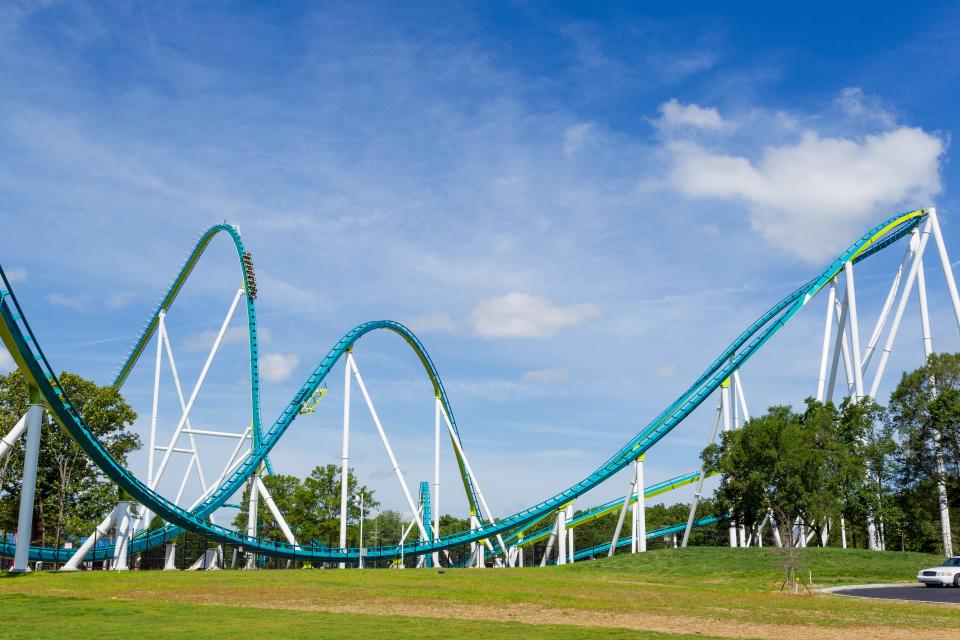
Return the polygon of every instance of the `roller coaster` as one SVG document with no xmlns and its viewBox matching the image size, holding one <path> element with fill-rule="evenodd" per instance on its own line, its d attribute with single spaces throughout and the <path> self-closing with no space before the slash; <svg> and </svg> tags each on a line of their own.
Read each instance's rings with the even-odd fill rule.
<svg viewBox="0 0 960 640">
<path fill-rule="evenodd" d="M 14 558 L 13 571 L 28 571 L 30 562 L 64 563 L 64 569 L 78 569 L 82 564 L 104 559 L 125 570 L 129 555 L 167 544 L 185 531 L 240 550 L 252 569 L 258 556 L 360 567 L 364 561 L 417 556 L 422 567 L 443 564 L 443 552 L 467 544 L 473 550 L 468 565 L 484 566 L 484 554 L 500 565 L 523 565 L 522 546 L 549 539 L 545 562 L 555 546 L 558 564 L 604 554 L 629 545 L 633 551 L 644 551 L 646 537 L 683 533 L 684 547 L 692 527 L 713 524 L 718 518 L 694 518 L 706 473 L 702 469 L 644 487 L 643 457 L 717 391 L 719 395 L 710 441 L 715 439 L 719 424 L 726 431 L 750 419 L 739 374 L 741 368 L 821 291 L 828 297 L 816 398 L 832 402 L 842 367 L 847 383 L 838 383 L 844 396 L 876 397 L 912 290 L 917 288 L 925 357 L 933 351 L 922 257 L 932 236 L 945 276 L 953 312 L 960 329 L 960 299 L 935 208 L 898 214 L 867 231 L 818 274 L 786 295 L 731 341 L 690 386 L 590 474 L 566 488 L 516 513 L 496 518 L 487 503 L 463 445 L 451 403 L 435 365 L 420 340 L 405 325 L 389 320 L 366 321 L 346 333 L 331 347 L 272 423 L 264 423 L 261 414 L 260 353 L 256 310 L 257 284 L 252 258 L 236 226 L 223 222 L 204 231 L 138 336 L 112 382 L 119 389 L 155 340 L 156 366 L 146 480 L 115 460 L 94 434 L 60 382 L 5 273 L 0 265 L 0 338 L 31 387 L 30 410 L 0 442 L 0 460 L 20 437 L 26 437 L 19 531 L 31 531 L 41 417 L 47 411 L 125 496 L 79 549 L 32 546 L 28 536 L 0 543 L 0 555 Z M 274 471 L 270 455 L 298 417 L 313 412 L 326 392 L 328 378 L 338 361 L 344 365 L 343 493 L 339 547 L 296 540 L 261 480 Z M 411 493 L 358 368 L 353 347 L 371 332 L 387 332 L 399 337 L 416 354 L 434 390 L 435 479 L 433 495 L 428 483 L 422 483 L 418 502 Z M 345 545 L 347 517 L 346 493 L 351 376 L 363 396 L 401 488 L 417 536 L 395 545 L 350 548 Z M 164 320 L 210 242 L 220 234 L 233 243 L 242 280 L 196 384 L 188 395 L 181 389 Z M 225 434 L 194 428 L 189 417 L 215 354 L 241 300 L 245 304 L 249 357 L 249 426 L 239 434 Z M 870 338 L 861 343 L 853 267 L 903 240 L 906 248 Z M 449 439 L 470 512 L 471 529 L 439 536 L 439 466 L 441 437 Z M 687 522 L 647 533 L 644 520 L 644 499 L 695 482 L 697 489 Z M 157 401 L 162 356 L 165 351 L 173 371 L 181 412 L 169 446 L 157 445 Z M 207 483 L 202 473 L 195 444 L 184 449 L 177 443 L 204 435 L 234 436 L 237 444 L 216 481 Z M 201 482 L 200 497 L 190 505 L 181 498 L 189 466 L 176 499 L 161 494 L 157 487 L 174 453 L 189 455 Z M 616 531 L 609 545 L 575 551 L 572 530 L 578 525 L 611 513 L 619 513 Z M 574 515 L 572 502 L 629 468 L 633 469 L 626 496 Z M 216 524 L 213 515 L 246 490 L 250 525 L 243 532 Z M 286 542 L 264 539 L 256 535 L 260 498 L 283 528 Z M 750 544 L 747 532 L 729 523 L 731 546 Z M 883 549 L 882 534 L 870 522 L 869 547 Z M 629 506 L 633 506 L 632 536 L 619 539 Z M 96 545 L 113 530 L 116 545 Z M 163 526 L 149 529 L 152 516 L 160 517 Z M 798 536 L 803 544 L 812 536 L 801 529 Z M 944 512 L 944 528 L 949 533 L 949 512 Z M 872 384 L 864 382 L 873 363 Z M 760 542 L 759 530 L 748 534 Z"/>
</svg>

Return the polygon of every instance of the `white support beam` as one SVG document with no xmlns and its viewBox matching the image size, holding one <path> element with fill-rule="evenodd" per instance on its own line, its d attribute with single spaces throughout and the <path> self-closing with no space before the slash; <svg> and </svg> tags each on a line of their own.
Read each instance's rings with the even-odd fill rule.
<svg viewBox="0 0 960 640">
<path fill-rule="evenodd" d="M 917 242 L 917 233 L 915 229 L 911 234 L 903 259 L 898 267 L 893 281 L 891 285 L 865 351 L 862 363 L 864 374 L 868 367 L 884 328 L 889 317 L 889 313 L 894 303 L 905 273 L 916 250 Z"/>
<path fill-rule="evenodd" d="M 647 552 L 646 533 L 646 529 L 644 475 L 644 455 L 641 455 L 635 462 L 635 475 L 637 479 L 635 486 L 635 496 L 636 500 L 633 506 L 633 512 L 631 549 L 632 553 Z"/>
<path fill-rule="evenodd" d="M 462 460 L 466 471 L 483 509 L 487 522 L 493 522 L 494 518 L 493 514 L 486 501 L 478 480 L 472 468 L 457 434 L 454 430 L 450 418 L 447 414 L 445 408 L 441 407 L 443 417 L 452 441 L 459 456 L 460 460 Z M 497 534 L 497 539 L 502 551 L 505 553 L 507 548 L 500 534 Z"/>
<path fill-rule="evenodd" d="M 946 475 L 945 462 L 941 446 L 941 432 L 937 429 L 934 433 L 935 461 L 937 469 L 937 481 L 938 503 L 940 513 L 941 533 L 945 556 L 953 557 L 952 531 L 949 507 L 949 501 L 946 484 Z M 927 300 L 927 295 L 924 268 L 921 260 L 918 268 L 917 279 L 921 320 L 922 337 L 925 361 L 928 361 L 933 352 L 932 337 Z M 932 391 L 936 393 L 935 386 Z"/>
<path fill-rule="evenodd" d="M 11 569 L 11 573 L 22 573 L 30 571 L 29 564 L 29 550 L 33 528 L 33 517 L 42 423 L 44 408 L 36 397 L 39 393 L 36 389 L 31 388 L 31 399 L 26 418 L 26 440 L 23 467 L 14 563 Z"/>
<path fill-rule="evenodd" d="M 346 548 L 347 526 L 349 514 L 348 495 L 349 465 L 349 438 L 351 391 L 351 371 L 353 367 L 353 361 L 352 350 L 348 349 L 344 369 L 344 398 L 343 411 L 342 434 L 341 481 L 341 488 L 339 542 L 340 548 Z M 342 562 L 338 564 L 341 569 L 347 566 Z"/>
<path fill-rule="evenodd" d="M 294 535 L 284 517 L 277 506 L 274 499 L 263 482 L 262 478 L 256 476 L 255 481 L 257 490 L 260 494 L 289 544 L 293 545 L 295 549 L 300 549 Z"/>
<path fill-rule="evenodd" d="M 853 373 L 855 388 L 855 399 L 860 400 L 864 394 L 864 389 L 862 373 L 861 351 L 860 338 L 854 275 L 852 261 L 847 261 L 844 265 L 847 297 L 849 309 L 851 338 L 853 357 Z"/>
<path fill-rule="evenodd" d="M 25 414 L 6 435 L 0 438 L 0 462 L 4 459 L 19 438 L 25 433 L 27 424 L 27 415 Z"/>
<path fill-rule="evenodd" d="M 625 495 L 620 511 L 615 529 L 613 534 L 608 552 L 608 557 L 613 557 L 617 546 L 631 498 L 636 491 L 637 471 L 636 466 L 633 466 L 630 478 L 628 490 Z"/>
<path fill-rule="evenodd" d="M 434 488 L 431 497 L 434 521 L 432 530 L 434 538 L 441 538 L 440 529 L 440 462 L 441 430 L 440 426 L 442 406 L 441 398 L 438 395 L 435 399 L 434 434 Z M 435 567 L 440 567 L 440 554 L 434 551 L 433 556 L 433 563 Z"/>
<path fill-rule="evenodd" d="M 932 207 L 926 210 L 929 218 L 929 226 L 931 226 L 940 259 L 943 269 L 956 321 L 960 330 L 960 296 L 958 293 L 951 263 L 948 256 L 937 214 L 935 208 Z"/>
<path fill-rule="evenodd" d="M 917 275 L 930 234 L 933 218 L 928 218 L 921 233 L 919 243 L 902 293 L 900 297 L 889 333 L 882 352 L 880 361 L 869 392 L 870 398 L 876 398 L 899 328 L 911 292 L 917 277 Z"/>
<path fill-rule="evenodd" d="M 211 348 L 196 384 L 185 407 L 169 444 L 170 449 L 174 448 L 182 430 L 186 425 L 187 420 L 208 373 L 213 360 L 222 342 L 240 300 L 243 296 L 244 291 L 241 287 L 236 294 Z M 172 451 L 168 450 L 164 455 L 157 470 L 150 488 L 155 489 L 169 461 Z M 165 337 L 168 348 L 168 354 L 172 370 L 175 366 L 169 347 L 169 339 Z"/>
<path fill-rule="evenodd" d="M 417 507 L 413 499 L 388 439 L 382 426 L 381 422 L 360 374 L 354 358 L 348 356 L 348 363 L 353 372 L 354 377 L 366 402 L 369 411 L 377 429 L 378 433 L 390 460 L 394 472 L 400 484 L 407 503 L 416 520 L 420 534 L 423 538 L 427 538 L 426 529 L 418 513 Z"/>
<path fill-rule="evenodd" d="M 731 431 L 731 413 L 730 380 L 729 378 L 721 383 L 721 398 L 720 402 L 723 430 L 724 433 Z M 731 517 L 729 528 L 728 526 L 730 547 L 734 548 L 737 547 L 737 530 Z"/>
<path fill-rule="evenodd" d="M 705 466 L 702 465 L 698 478 L 696 487 L 692 501 L 687 523 L 684 532 L 682 539 L 681 547 L 686 548 L 692 528 L 699 500 L 702 495 L 703 484 L 705 479 Z M 718 427 L 721 417 L 721 407 L 719 402 L 715 411 L 709 438 L 707 445 L 713 444 L 716 438 Z"/>
<path fill-rule="evenodd" d="M 847 319 L 847 296 L 845 292 L 841 306 L 838 321 L 838 326 L 837 337 L 834 344 L 834 350 L 826 393 L 826 402 L 832 402 L 836 381 L 836 377 L 839 366 L 840 358 L 843 352 Z M 831 282 L 831 288 L 836 289 L 835 280 Z M 836 295 L 834 299 L 836 304 Z"/>
</svg>

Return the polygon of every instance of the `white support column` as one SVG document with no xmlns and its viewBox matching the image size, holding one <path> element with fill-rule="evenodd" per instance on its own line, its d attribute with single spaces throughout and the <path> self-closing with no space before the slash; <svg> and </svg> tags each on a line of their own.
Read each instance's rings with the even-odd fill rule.
<svg viewBox="0 0 960 640">
<path fill-rule="evenodd" d="M 633 519 L 631 551 L 634 553 L 642 552 L 646 552 L 647 548 L 646 537 L 646 529 L 644 485 L 644 455 L 641 455 L 635 462 L 635 474 L 637 479 L 635 485 L 635 493 L 636 501 L 633 507 Z"/>
<path fill-rule="evenodd" d="M 118 571 L 125 571 L 129 570 L 128 559 L 128 550 L 129 530 L 131 522 L 130 513 L 131 502 L 122 500 L 118 502 L 115 512 L 116 514 L 116 523 L 113 570 Z"/>
<path fill-rule="evenodd" d="M 735 396 L 739 401 L 741 412 L 741 418 L 744 424 L 750 420 L 750 415 L 738 369 L 733 372 L 733 376 Z"/>
<path fill-rule="evenodd" d="M 934 433 L 936 456 L 936 462 L 938 477 L 937 482 L 938 500 L 940 513 L 941 533 L 945 556 L 953 557 L 952 532 L 949 508 L 949 502 L 945 479 L 946 475 L 945 462 L 940 444 L 941 438 L 939 430 Z M 925 361 L 929 360 L 933 352 L 932 339 L 928 308 L 924 269 L 921 259 L 918 269 L 917 282 L 920 306 L 922 335 Z"/>
<path fill-rule="evenodd" d="M 575 541 L 574 537 L 575 531 L 575 527 L 568 527 L 568 559 L 569 563 L 575 563 Z M 567 507 L 566 522 L 571 523 L 574 517 L 574 506 L 572 501 Z"/>
<path fill-rule="evenodd" d="M 493 514 L 486 501 L 480 485 L 467 457 L 457 434 L 453 429 L 452 423 L 445 410 L 441 407 L 446 426 L 459 457 L 463 462 L 464 467 L 475 490 L 488 522 L 493 522 L 494 518 Z M 497 539 L 502 552 L 506 553 L 506 546 L 500 534 L 497 534 Z"/>
<path fill-rule="evenodd" d="M 246 534 L 248 538 L 253 539 L 257 538 L 258 528 L 258 501 L 259 493 L 256 486 L 256 481 L 259 475 L 259 468 L 251 477 L 248 483 L 249 488 L 248 501 L 248 518 Z M 252 570 L 257 569 L 256 558 L 256 553 L 248 550 L 246 562 L 246 569 Z"/>
<path fill-rule="evenodd" d="M 837 332 L 827 388 L 826 393 L 826 402 L 832 402 L 836 383 L 836 377 L 841 355 L 844 355 L 844 364 L 849 378 L 851 373 L 850 366 L 847 361 L 845 349 L 845 343 L 846 327 L 848 316 L 848 292 L 845 291 L 841 305 L 839 314 Z M 832 288 L 836 287 L 835 280 L 830 283 Z M 836 305 L 836 296 L 834 299 Z"/>
<path fill-rule="evenodd" d="M 916 250 L 918 239 L 918 233 L 915 228 L 911 233 L 911 237 L 903 258 L 897 270 L 881 311 L 875 325 L 869 342 L 864 353 L 862 365 L 865 373 L 886 323 L 903 279 L 903 275 L 908 268 Z"/>
<path fill-rule="evenodd" d="M 943 268 L 950 297 L 958 327 L 960 330 L 960 296 L 958 292 L 951 264 L 948 256 L 943 238 L 941 229 L 935 207 L 930 207 L 927 212 L 937 248 L 940 260 Z"/>
<path fill-rule="evenodd" d="M 557 536 L 558 527 L 559 521 L 555 520 L 550 536 L 549 536 L 545 550 L 539 566 L 542 567 L 546 566 L 553 549 Z"/>
<path fill-rule="evenodd" d="M 705 477 L 705 468 L 702 466 L 699 474 L 695 491 L 691 504 L 687 522 L 682 539 L 681 547 L 686 549 L 694 520 L 699 500 L 702 494 L 703 485 Z M 721 415 L 721 407 L 719 403 L 715 412 L 708 442 L 708 445 L 712 444 L 715 440 L 718 427 Z"/>
<path fill-rule="evenodd" d="M 164 471 L 179 437 L 185 426 L 197 397 L 208 373 L 209 369 L 232 319 L 238 304 L 244 293 L 244 288 L 240 288 L 234 298 L 206 360 L 196 384 L 185 407 L 169 444 L 154 477 L 151 489 L 155 489 Z M 175 366 L 171 357 L 171 369 Z M 172 354 L 168 351 L 168 358 Z"/>
<path fill-rule="evenodd" d="M 102 540 L 108 535 L 110 530 L 114 525 L 118 511 L 116 506 L 95 529 L 92 535 L 88 537 L 74 553 L 68 561 L 60 570 L 63 571 L 73 571 L 78 570 L 85 557 L 94 547 L 96 541 Z"/>
<path fill-rule="evenodd" d="M 262 480 L 259 476 L 255 476 L 255 482 L 257 490 L 270 511 L 288 542 L 296 548 L 300 548 L 288 524 Z"/>
<path fill-rule="evenodd" d="M 783 545 L 778 526 L 776 520 L 773 515 L 772 509 L 768 509 L 768 517 L 770 524 L 776 548 L 782 548 Z"/>
<path fill-rule="evenodd" d="M 426 530 L 405 480 L 399 465 L 385 433 L 380 420 L 360 374 L 354 358 L 349 357 L 348 362 L 363 396 L 389 458 L 395 474 L 400 484 L 408 506 L 413 514 L 421 536 L 427 538 Z"/>
<path fill-rule="evenodd" d="M 31 397 L 26 419 L 26 438 L 16 543 L 14 562 L 11 573 L 22 573 L 30 571 L 29 564 L 29 550 L 33 527 L 33 514 L 42 423 L 44 408 L 40 402 L 38 389 L 31 387 L 30 392 Z"/>
<path fill-rule="evenodd" d="M 628 489 L 624 497 L 620 511 L 617 524 L 613 534 L 608 552 L 608 557 L 612 557 L 616 551 L 626 514 L 629 507 L 630 501 L 636 490 L 637 472 L 636 466 L 634 466 L 632 471 Z"/>
<path fill-rule="evenodd" d="M 920 237 L 919 244 L 894 316 L 893 322 L 882 352 L 880 361 L 869 392 L 870 397 L 876 398 L 882 378 L 900 326 L 909 297 L 916 279 L 917 275 L 930 234 L 933 218 L 928 218 Z"/>
<path fill-rule="evenodd" d="M 153 391 L 153 397 L 148 447 L 148 486 L 152 486 L 155 466 L 155 456 L 160 379 L 163 349 L 163 331 L 165 311 L 161 310 L 158 316 L 158 324 L 156 332 L 156 337 L 157 345 L 156 350 L 155 371 Z"/>
<path fill-rule="evenodd" d="M 164 565 L 163 570 L 168 571 L 177 570 L 176 563 L 176 543 L 170 543 L 165 545 Z"/>
<path fill-rule="evenodd" d="M 441 427 L 440 423 L 441 419 L 441 399 L 438 395 L 435 399 L 434 443 L 434 488 L 431 497 L 433 518 L 434 516 L 433 531 L 434 538 L 441 538 L 440 529 L 440 461 Z M 440 554 L 437 552 L 433 552 L 433 565 L 440 568 Z"/>
<path fill-rule="evenodd" d="M 4 459 L 16 442 L 23 434 L 26 430 L 27 422 L 27 415 L 25 414 L 6 435 L 0 438 L 0 462 Z"/>
<path fill-rule="evenodd" d="M 846 532 L 845 517 L 841 515 L 840 519 L 841 533 L 841 540 L 842 548 L 845 549 L 847 548 L 847 537 Z"/>
<path fill-rule="evenodd" d="M 731 398 L 730 393 L 730 380 L 729 378 L 721 384 L 721 398 L 720 402 L 723 427 L 723 432 L 725 433 L 731 430 L 730 402 Z M 730 547 L 734 548 L 737 547 L 737 530 L 731 518 L 729 529 L 729 537 Z"/>
<path fill-rule="evenodd" d="M 853 359 L 853 373 L 855 388 L 855 400 L 860 400 L 864 395 L 864 389 L 862 373 L 861 351 L 857 305 L 854 280 L 853 265 L 850 260 L 843 264 L 846 280 L 846 290 L 850 320 L 850 324 Z"/>
<path fill-rule="evenodd" d="M 557 564 L 562 565 L 567 563 L 568 544 L 566 523 L 567 521 L 567 506 L 559 508 L 557 516 L 558 528 L 558 555 Z"/>
<path fill-rule="evenodd" d="M 339 544 L 340 548 L 346 548 L 348 509 L 349 451 L 349 439 L 351 390 L 352 350 L 348 350 L 346 358 L 344 373 L 344 392 L 341 469 L 341 502 Z M 345 568 L 345 563 L 341 562 L 339 568 Z"/>
<path fill-rule="evenodd" d="M 836 285 L 832 281 L 828 291 L 825 323 L 824 330 L 816 398 L 819 402 L 823 402 L 825 397 L 826 378 L 832 332 L 833 322 L 834 306 L 836 298 Z"/>
</svg>

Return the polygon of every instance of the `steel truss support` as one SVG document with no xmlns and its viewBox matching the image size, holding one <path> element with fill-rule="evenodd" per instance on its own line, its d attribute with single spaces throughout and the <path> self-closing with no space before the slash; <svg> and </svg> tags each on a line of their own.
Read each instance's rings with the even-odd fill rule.
<svg viewBox="0 0 960 640">
<path fill-rule="evenodd" d="M 631 473 L 628 490 L 625 495 L 620 511 L 616 527 L 613 534 L 608 552 L 608 557 L 612 557 L 617 547 L 627 511 L 632 497 L 637 490 L 637 481 L 638 467 L 634 465 Z"/>
</svg>

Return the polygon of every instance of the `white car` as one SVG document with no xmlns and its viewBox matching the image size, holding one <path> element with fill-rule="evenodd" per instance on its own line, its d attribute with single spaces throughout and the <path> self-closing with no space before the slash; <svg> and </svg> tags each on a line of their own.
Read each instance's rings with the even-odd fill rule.
<svg viewBox="0 0 960 640">
<path fill-rule="evenodd" d="M 921 570 L 917 575 L 918 581 L 928 587 L 953 586 L 960 587 L 960 556 L 945 559 L 939 566 Z"/>
</svg>

